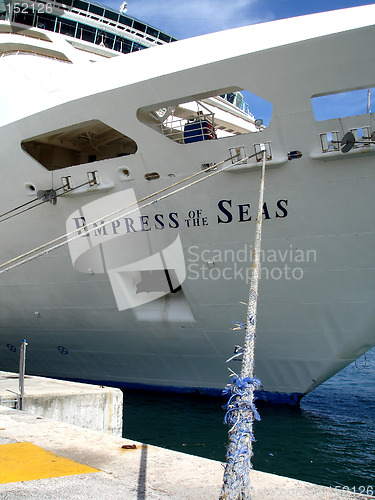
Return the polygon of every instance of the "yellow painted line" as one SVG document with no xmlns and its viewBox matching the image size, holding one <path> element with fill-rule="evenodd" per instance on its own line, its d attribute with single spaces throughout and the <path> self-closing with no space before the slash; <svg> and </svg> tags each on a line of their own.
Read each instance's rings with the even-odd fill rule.
<svg viewBox="0 0 375 500">
<path fill-rule="evenodd" d="M 78 463 L 45 450 L 28 442 L 22 442 L 20 443 L 4 444 L 0 445 L 0 483 L 5 483 L 34 480 L 39 479 L 66 476 L 97 472 L 97 469 Z"/>
</svg>

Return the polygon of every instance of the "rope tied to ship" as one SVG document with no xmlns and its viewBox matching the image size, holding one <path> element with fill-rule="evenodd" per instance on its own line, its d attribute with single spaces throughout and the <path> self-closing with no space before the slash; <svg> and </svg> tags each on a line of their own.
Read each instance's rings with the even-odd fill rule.
<svg viewBox="0 0 375 500">
<path fill-rule="evenodd" d="M 235 162 L 216 170 L 217 167 L 229 161 L 234 160 L 232 156 L 213 165 L 211 165 L 192 175 L 163 188 L 158 191 L 145 196 L 126 206 L 120 208 L 93 221 L 88 223 L 84 226 L 75 230 L 64 234 L 54 239 L 16 257 L 0 265 L 0 274 L 8 271 L 49 253 L 78 238 L 82 237 L 80 233 L 84 228 L 86 236 L 96 230 L 96 224 L 100 223 L 103 227 L 111 224 L 117 220 L 114 216 L 127 216 L 139 210 L 147 207 L 157 202 L 159 202 L 188 188 L 238 165 L 241 164 L 251 158 L 258 156 L 258 152 L 243 158 L 241 158 Z M 161 196 L 160 194 L 188 181 L 191 181 L 193 178 L 206 173 L 206 175 L 172 191 Z M 110 220 L 104 221 L 106 219 Z"/>
<path fill-rule="evenodd" d="M 55 189 L 41 190 L 37 192 L 37 198 L 25 203 L 20 205 L 1 214 L 0 215 L 0 223 L 17 216 L 23 213 L 33 209 L 47 202 L 49 202 L 54 205 L 56 204 L 58 198 L 74 191 L 86 185 L 91 183 L 91 181 L 88 181 L 77 186 L 67 189 L 64 185 L 60 187 Z M 39 201 L 38 203 L 22 210 L 20 209 Z M 61 189 L 64 192 L 58 193 Z M 6 217 L 4 216 L 9 215 Z"/>
<path fill-rule="evenodd" d="M 244 347 L 227 361 L 240 354 L 243 356 L 240 376 L 232 372 L 231 381 L 223 391 L 223 395 L 230 395 L 228 403 L 224 407 L 227 411 L 225 415 L 224 422 L 229 425 L 227 455 L 220 500 L 251 500 L 251 494 L 250 471 L 252 467 L 251 459 L 253 455 L 252 444 L 255 440 L 253 429 L 254 420 L 260 420 L 260 416 L 255 406 L 254 391 L 261 387 L 261 381 L 254 376 L 254 361 L 256 329 L 261 239 L 266 154 L 265 145 L 261 145 L 263 153 L 263 157 L 256 230 L 253 254 L 252 269 L 248 302 L 246 324 L 235 322 L 237 330 L 245 327 L 245 338 Z"/>
</svg>

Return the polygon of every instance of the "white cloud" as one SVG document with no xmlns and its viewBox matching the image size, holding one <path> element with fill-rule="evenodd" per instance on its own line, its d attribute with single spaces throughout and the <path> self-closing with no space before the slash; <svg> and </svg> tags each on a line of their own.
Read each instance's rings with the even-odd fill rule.
<svg viewBox="0 0 375 500">
<path fill-rule="evenodd" d="M 128 0 L 128 9 L 127 14 L 149 23 L 165 31 L 178 38 L 185 38 L 202 34 L 256 23 L 263 21 L 256 16 L 254 6 L 259 0 Z M 107 0 L 106 3 L 117 9 L 121 6 L 121 0 Z"/>
</svg>

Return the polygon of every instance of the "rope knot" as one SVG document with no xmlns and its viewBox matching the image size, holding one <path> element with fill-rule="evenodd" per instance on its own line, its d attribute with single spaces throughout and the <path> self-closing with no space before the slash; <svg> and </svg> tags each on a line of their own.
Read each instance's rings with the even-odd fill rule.
<svg viewBox="0 0 375 500">
<path fill-rule="evenodd" d="M 243 392 L 247 392 L 247 391 L 252 385 L 252 389 L 255 390 L 259 389 L 261 386 L 261 381 L 256 377 L 242 377 L 236 374 L 231 374 L 231 383 L 227 385 L 223 391 L 223 395 L 230 394 L 239 394 Z"/>
</svg>

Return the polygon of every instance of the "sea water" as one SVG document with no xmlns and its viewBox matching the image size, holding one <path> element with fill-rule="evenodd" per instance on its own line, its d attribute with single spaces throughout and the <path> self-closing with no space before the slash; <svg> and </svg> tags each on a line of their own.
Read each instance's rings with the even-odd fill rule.
<svg viewBox="0 0 375 500">
<path fill-rule="evenodd" d="M 253 464 L 255 469 L 328 486 L 346 489 L 375 496 L 375 348 L 303 398 L 299 407 L 257 403 L 262 420 L 254 424 L 255 436 Z M 228 428 L 223 422 L 224 412 L 222 405 L 226 402 L 218 398 L 155 393 L 140 393 L 124 391 L 124 437 L 163 447 L 225 462 Z"/>
</svg>

